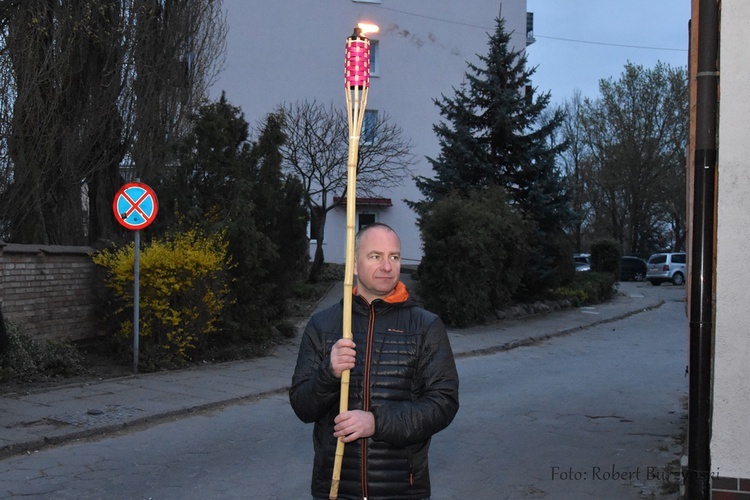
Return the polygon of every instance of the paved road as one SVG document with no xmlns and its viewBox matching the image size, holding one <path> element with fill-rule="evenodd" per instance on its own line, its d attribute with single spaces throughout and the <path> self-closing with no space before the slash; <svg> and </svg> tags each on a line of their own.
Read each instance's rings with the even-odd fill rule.
<svg viewBox="0 0 750 500">
<path fill-rule="evenodd" d="M 454 423 L 434 439 L 432 451 L 433 500 L 473 498 L 626 499 L 653 498 L 664 476 L 674 476 L 670 466 L 682 450 L 675 440 L 683 420 L 687 380 L 684 376 L 687 325 L 684 310 L 684 289 L 660 286 L 665 302 L 661 307 L 533 345 L 488 355 L 460 357 L 458 363 L 461 379 L 461 409 Z M 97 441 L 82 441 L 0 460 L 0 498 L 74 498 L 193 499 L 204 498 L 307 499 L 311 458 L 310 427 L 296 420 L 283 393 L 219 408 L 145 428 L 126 430 Z"/>
<path fill-rule="evenodd" d="M 676 463 L 683 450 L 677 439 L 685 412 L 684 405 L 688 382 L 684 375 L 686 362 L 684 302 L 669 300 L 660 308 L 581 332 L 491 356 L 469 358 L 461 361 L 461 410 L 453 424 L 435 440 L 433 451 L 435 469 L 446 472 L 434 480 L 437 499 L 468 498 L 461 493 L 471 491 L 470 498 L 493 499 L 549 498 L 554 499 L 639 499 L 658 493 L 662 477 L 677 479 Z"/>
</svg>

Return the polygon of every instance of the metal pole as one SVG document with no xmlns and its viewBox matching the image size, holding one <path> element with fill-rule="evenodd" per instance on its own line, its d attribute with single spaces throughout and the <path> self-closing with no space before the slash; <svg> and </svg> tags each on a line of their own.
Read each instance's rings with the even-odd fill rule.
<svg viewBox="0 0 750 500">
<path fill-rule="evenodd" d="M 695 75 L 696 83 L 696 132 L 694 158 L 694 184 L 693 233 L 691 249 L 689 373 L 688 456 L 687 495 L 690 500 L 710 499 L 710 446 L 712 402 L 714 312 L 714 299 L 715 281 L 714 270 L 717 160 L 717 104 L 719 80 L 718 75 L 718 6 L 716 0 L 693 0 L 698 2 L 697 67 Z"/>
<path fill-rule="evenodd" d="M 134 302 L 133 331 L 133 373 L 138 374 L 139 354 L 139 304 L 140 258 L 140 231 L 135 229 L 134 256 L 134 289 L 133 298 Z"/>
</svg>

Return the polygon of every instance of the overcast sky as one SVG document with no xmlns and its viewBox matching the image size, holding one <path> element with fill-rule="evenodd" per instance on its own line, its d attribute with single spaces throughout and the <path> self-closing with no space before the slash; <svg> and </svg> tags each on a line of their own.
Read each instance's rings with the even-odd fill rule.
<svg viewBox="0 0 750 500">
<path fill-rule="evenodd" d="M 651 69 L 659 61 L 675 66 L 687 66 L 688 26 L 691 10 L 691 0 L 527 0 L 527 12 L 534 12 L 534 34 L 537 42 L 527 48 L 529 65 L 538 67 L 531 83 L 541 92 L 551 91 L 553 104 L 558 104 L 571 97 L 577 88 L 584 97 L 597 97 L 599 79 L 619 79 L 627 61 Z"/>
</svg>

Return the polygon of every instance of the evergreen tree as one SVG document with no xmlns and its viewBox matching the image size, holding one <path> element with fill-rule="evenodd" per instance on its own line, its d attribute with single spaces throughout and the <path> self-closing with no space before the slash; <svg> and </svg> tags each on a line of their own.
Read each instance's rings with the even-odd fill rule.
<svg viewBox="0 0 750 500">
<path fill-rule="evenodd" d="M 269 330 L 269 324 L 281 318 L 292 281 L 307 261 L 306 212 L 302 203 L 302 191 L 298 183 L 285 180 L 281 172 L 280 148 L 285 139 L 277 116 L 269 115 L 256 142 L 248 142 L 249 128 L 240 109 L 231 105 L 223 94 L 219 101 L 202 106 L 193 120 L 193 128 L 181 145 L 178 157 L 180 161 L 168 168 L 161 179 L 160 200 L 165 209 L 160 215 L 166 230 L 183 230 L 197 226 L 208 232 L 224 232 L 232 261 L 230 268 L 232 305 L 225 311 L 224 324 L 227 342 L 263 341 Z"/>
<path fill-rule="evenodd" d="M 249 127 L 239 108 L 232 106 L 223 93 L 218 101 L 201 106 L 191 120 L 192 129 L 178 145 L 178 161 L 165 167 L 156 183 L 162 209 L 154 224 L 166 230 L 197 225 L 209 230 L 217 230 L 226 219 L 226 212 L 231 211 L 244 185 L 253 182 L 254 173 L 247 168 L 250 159 Z"/>
<path fill-rule="evenodd" d="M 537 94 L 530 84 L 535 68 L 527 69 L 525 54 L 509 48 L 510 38 L 503 19 L 496 19 L 496 32 L 490 36 L 488 55 L 478 55 L 481 65 L 469 63 L 465 84 L 456 90 L 453 97 L 444 96 L 436 102 L 444 121 L 434 126 L 441 148 L 439 157 L 429 159 L 434 171 L 434 178 L 418 177 L 416 183 L 425 199 L 411 204 L 421 216 L 430 209 L 431 204 L 454 193 L 466 198 L 474 191 L 496 186 L 504 188 L 508 194 L 510 204 L 535 230 L 529 243 L 531 256 L 524 281 L 526 288 L 522 293 L 533 295 L 545 288 L 556 286 L 560 279 L 560 266 L 564 258 L 570 259 L 563 229 L 573 216 L 565 190 L 563 179 L 555 164 L 555 158 L 567 145 L 555 144 L 553 135 L 565 117 L 560 109 L 545 114 L 551 94 Z"/>
<path fill-rule="evenodd" d="M 506 193 L 502 188 L 497 187 L 484 190 L 476 190 L 466 198 L 456 194 L 445 197 L 431 205 L 431 210 L 420 219 L 420 229 L 425 255 L 419 266 L 418 292 L 427 307 L 440 315 L 447 324 L 462 326 L 484 322 L 496 310 L 507 306 L 521 285 L 528 254 L 526 247 L 528 239 L 528 227 L 517 212 L 506 203 Z M 470 274 L 473 279 L 465 279 Z"/>
<path fill-rule="evenodd" d="M 286 139 L 283 129 L 283 117 L 277 114 L 270 114 L 266 118 L 260 138 L 253 145 L 250 156 L 250 163 L 257 174 L 250 193 L 254 204 L 254 214 L 255 225 L 271 244 L 274 250 L 265 266 L 269 273 L 264 282 L 265 307 L 264 314 L 273 317 L 280 316 L 286 299 L 290 292 L 292 282 L 302 276 L 309 258 L 306 231 L 308 216 L 304 203 L 302 184 L 295 178 L 285 178 L 282 172 L 282 156 L 280 148 Z"/>
</svg>

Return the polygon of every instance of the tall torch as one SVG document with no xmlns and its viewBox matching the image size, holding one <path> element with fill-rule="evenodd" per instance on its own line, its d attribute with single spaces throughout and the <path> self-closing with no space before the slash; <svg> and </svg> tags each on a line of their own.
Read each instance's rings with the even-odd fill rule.
<svg viewBox="0 0 750 500">
<path fill-rule="evenodd" d="M 349 148 L 347 168 L 346 213 L 346 253 L 343 298 L 343 338 L 352 339 L 352 304 L 353 292 L 356 203 L 356 187 L 357 165 L 360 136 L 369 88 L 370 66 L 370 41 L 362 33 L 379 31 L 376 25 L 358 24 L 353 33 L 346 41 L 345 62 L 345 87 L 349 133 Z M 337 499 L 344 451 L 343 438 L 339 438 L 336 450 L 332 481 L 329 498 L 333 500 Z M 341 380 L 340 413 L 348 411 L 348 400 L 350 372 L 347 370 L 342 373 Z"/>
</svg>

